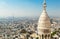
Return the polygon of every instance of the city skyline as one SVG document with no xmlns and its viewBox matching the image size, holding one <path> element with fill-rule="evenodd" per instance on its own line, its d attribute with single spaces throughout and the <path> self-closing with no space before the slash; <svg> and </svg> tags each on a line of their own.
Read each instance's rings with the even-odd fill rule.
<svg viewBox="0 0 60 39">
<path fill-rule="evenodd" d="M 43 6 L 42 8 L 43 0 L 0 0 L 0 17 L 6 17 L 10 16 L 21 17 L 25 17 L 25 16 L 29 17 L 33 17 L 38 16 L 36 17 L 40 16 L 40 15 L 42 11 Z M 58 0 L 47 0 L 47 11 L 49 12 L 47 12 L 49 16 L 56 16 L 60 17 L 59 15 L 60 11 L 59 12 L 60 8 L 60 4 L 59 6 L 60 2 L 60 0 L 56 1 Z"/>
</svg>

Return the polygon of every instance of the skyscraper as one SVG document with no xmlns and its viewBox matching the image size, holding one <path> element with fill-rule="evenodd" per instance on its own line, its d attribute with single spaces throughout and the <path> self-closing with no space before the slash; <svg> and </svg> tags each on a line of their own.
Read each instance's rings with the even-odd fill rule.
<svg viewBox="0 0 60 39">
<path fill-rule="evenodd" d="M 38 28 L 37 26 L 38 34 L 40 37 L 40 39 L 51 39 L 51 32 L 50 25 L 51 27 L 50 19 L 47 13 L 46 9 L 47 5 L 46 4 L 46 0 L 44 0 L 43 6 L 43 10 L 38 22 Z"/>
</svg>

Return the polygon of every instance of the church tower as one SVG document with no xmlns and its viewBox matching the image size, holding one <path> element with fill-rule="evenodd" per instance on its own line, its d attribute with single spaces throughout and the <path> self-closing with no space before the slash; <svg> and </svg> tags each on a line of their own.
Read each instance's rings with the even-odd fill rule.
<svg viewBox="0 0 60 39">
<path fill-rule="evenodd" d="M 46 0 L 44 0 L 43 6 L 43 10 L 38 22 L 38 28 L 37 26 L 38 34 L 40 37 L 39 39 L 51 39 L 51 32 L 50 25 L 51 27 L 50 19 L 47 13 L 46 9 L 47 5 L 46 4 Z"/>
</svg>

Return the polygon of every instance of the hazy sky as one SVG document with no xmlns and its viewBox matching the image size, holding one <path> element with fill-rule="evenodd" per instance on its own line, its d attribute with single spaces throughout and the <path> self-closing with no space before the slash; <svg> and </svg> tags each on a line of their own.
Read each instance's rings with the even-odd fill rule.
<svg viewBox="0 0 60 39">
<path fill-rule="evenodd" d="M 43 0 L 0 0 L 0 17 L 4 17 L 11 16 L 20 17 L 18 16 L 22 17 L 27 16 L 31 17 L 40 16 L 41 12 L 42 12 L 42 8 Z M 60 0 L 47 0 L 47 12 L 49 16 L 60 16 Z"/>
</svg>

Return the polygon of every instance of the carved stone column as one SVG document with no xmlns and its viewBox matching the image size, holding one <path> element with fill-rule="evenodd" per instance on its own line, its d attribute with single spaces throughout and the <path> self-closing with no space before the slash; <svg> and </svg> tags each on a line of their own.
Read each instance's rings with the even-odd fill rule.
<svg viewBox="0 0 60 39">
<path fill-rule="evenodd" d="M 45 39 L 45 35 L 44 34 L 44 39 Z"/>
</svg>

